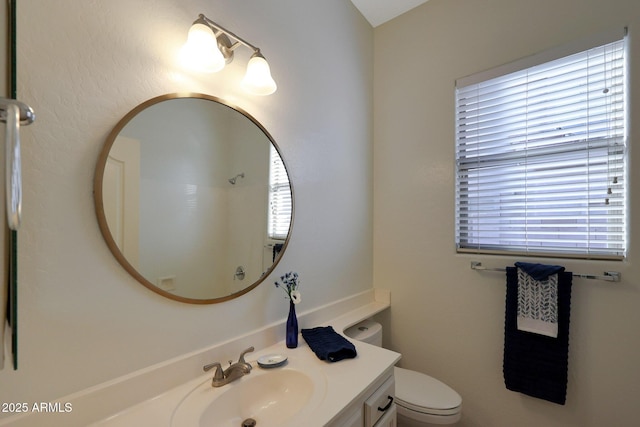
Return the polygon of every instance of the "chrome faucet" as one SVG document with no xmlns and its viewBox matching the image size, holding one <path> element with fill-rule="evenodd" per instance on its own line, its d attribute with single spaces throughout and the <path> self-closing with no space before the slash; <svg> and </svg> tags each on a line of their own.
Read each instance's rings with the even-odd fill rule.
<svg viewBox="0 0 640 427">
<path fill-rule="evenodd" d="M 252 346 L 243 351 L 240 356 L 238 362 L 232 364 L 230 360 L 230 366 L 224 371 L 220 362 L 215 362 L 204 366 L 203 369 L 205 372 L 210 370 L 216 368 L 212 382 L 212 387 L 220 387 L 229 383 L 245 375 L 249 374 L 252 368 L 251 364 L 245 361 L 244 356 L 248 353 L 254 351 L 254 347 Z"/>
</svg>

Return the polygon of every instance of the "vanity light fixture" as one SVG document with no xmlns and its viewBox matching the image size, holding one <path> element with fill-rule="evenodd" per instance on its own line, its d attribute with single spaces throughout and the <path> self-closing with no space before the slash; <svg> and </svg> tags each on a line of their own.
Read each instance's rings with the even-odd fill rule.
<svg viewBox="0 0 640 427">
<path fill-rule="evenodd" d="M 253 54 L 248 63 L 245 75 L 241 83 L 243 88 L 254 95 L 269 95 L 275 92 L 277 86 L 271 75 L 269 65 L 259 49 L 208 18 L 204 14 L 200 14 L 189 30 L 187 41 L 181 51 L 181 60 L 189 67 L 201 72 L 212 73 L 222 70 L 226 64 L 230 63 L 234 57 L 234 51 L 238 46 L 242 45 L 252 50 Z"/>
</svg>

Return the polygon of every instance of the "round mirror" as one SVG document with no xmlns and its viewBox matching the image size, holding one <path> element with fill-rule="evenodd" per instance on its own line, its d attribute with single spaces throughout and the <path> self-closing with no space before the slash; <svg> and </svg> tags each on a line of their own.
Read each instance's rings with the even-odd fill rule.
<svg viewBox="0 0 640 427">
<path fill-rule="evenodd" d="M 257 286 L 275 267 L 287 246 L 293 215 L 292 187 L 277 145 L 263 126 L 246 112 L 215 97 L 199 94 L 170 94 L 148 100 L 131 111 L 118 123 L 110 134 L 98 160 L 94 182 L 95 205 L 100 228 L 109 248 L 124 268 L 146 287 L 169 298 L 185 302 L 202 304 L 220 302 L 242 295 Z"/>
</svg>

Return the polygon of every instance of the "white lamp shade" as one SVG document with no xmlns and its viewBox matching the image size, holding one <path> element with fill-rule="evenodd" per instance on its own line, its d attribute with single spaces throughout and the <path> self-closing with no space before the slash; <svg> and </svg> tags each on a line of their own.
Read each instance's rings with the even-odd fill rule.
<svg viewBox="0 0 640 427">
<path fill-rule="evenodd" d="M 211 28 L 206 25 L 200 23 L 196 23 L 190 28 L 187 41 L 183 46 L 181 50 L 181 60 L 185 66 L 200 72 L 213 73 L 221 70 L 226 64 L 225 59 L 218 46 L 216 37 Z"/>
<path fill-rule="evenodd" d="M 248 62 L 246 73 L 241 84 L 244 89 L 255 95 L 269 95 L 275 92 L 277 88 L 277 85 L 271 76 L 269 64 L 267 62 L 260 54 L 255 54 Z"/>
</svg>

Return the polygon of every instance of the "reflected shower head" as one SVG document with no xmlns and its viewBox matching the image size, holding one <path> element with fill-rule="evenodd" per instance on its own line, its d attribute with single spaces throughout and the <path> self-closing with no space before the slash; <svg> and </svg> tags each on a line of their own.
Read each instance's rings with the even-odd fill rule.
<svg viewBox="0 0 640 427">
<path fill-rule="evenodd" d="M 235 176 L 227 180 L 233 185 L 235 185 L 238 178 L 244 178 L 245 176 L 245 174 L 243 173 L 241 173 Z"/>
</svg>

